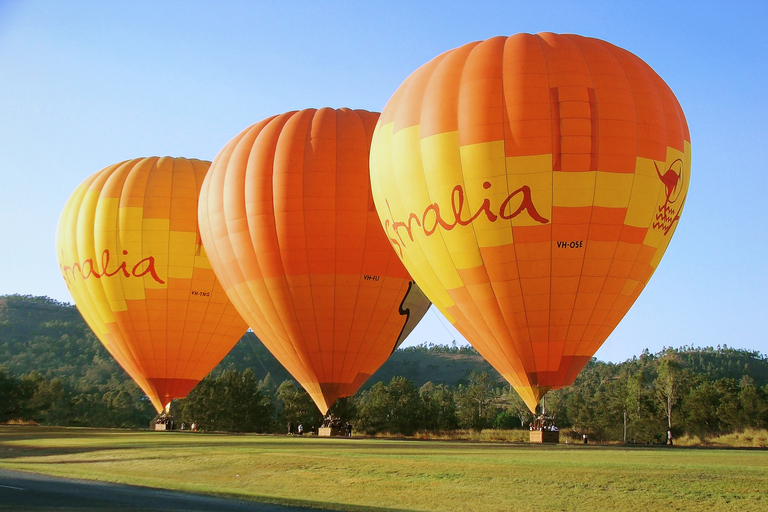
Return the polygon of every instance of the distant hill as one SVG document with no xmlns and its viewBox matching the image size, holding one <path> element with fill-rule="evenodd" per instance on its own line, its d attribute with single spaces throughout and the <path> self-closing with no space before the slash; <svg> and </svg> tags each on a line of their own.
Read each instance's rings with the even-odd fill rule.
<svg viewBox="0 0 768 512">
<path fill-rule="evenodd" d="M 5 366 L 11 374 L 20 375 L 36 371 L 48 377 L 58 377 L 94 384 L 105 384 L 112 379 L 122 382 L 130 379 L 92 333 L 74 306 L 45 297 L 9 295 L 0 297 L 0 366 Z M 402 376 L 419 386 L 429 381 L 451 385 L 467 382 L 471 372 L 488 372 L 494 380 L 502 382 L 500 375 L 471 347 L 421 346 L 397 350 L 383 366 L 366 383 L 364 390 L 379 381 L 389 382 L 393 376 Z M 726 377 L 738 380 L 744 375 L 749 375 L 759 387 L 768 384 L 768 358 L 758 353 L 725 347 L 703 348 L 684 347 L 675 351 L 683 364 L 695 373 L 705 374 L 713 380 Z M 245 370 L 250 367 L 260 380 L 269 373 L 274 381 L 279 382 L 292 378 L 252 332 L 248 332 L 212 372 L 217 375 L 227 369 Z"/>
<path fill-rule="evenodd" d="M 35 370 L 48 377 L 62 377 L 72 380 L 84 380 L 102 384 L 112 378 L 122 381 L 129 380 L 128 376 L 108 353 L 86 324 L 75 306 L 44 297 L 8 295 L 0 297 L 0 366 L 5 366 L 11 374 L 22 375 Z M 365 389 L 380 381 L 388 382 L 394 375 L 404 376 L 419 386 L 428 381 L 453 385 L 467 382 L 470 373 L 487 371 L 501 382 L 501 378 L 485 360 L 469 347 L 411 347 L 396 351 L 366 384 Z M 212 372 L 215 376 L 228 369 L 244 370 L 250 367 L 260 380 L 269 373 L 275 382 L 291 379 L 290 375 L 252 332 L 247 332 L 232 350 Z"/>
<path fill-rule="evenodd" d="M 105 349 L 84 321 L 75 306 L 44 297 L 10 295 L 0 297 L 0 366 L 5 366 L 11 374 L 20 375 L 36 371 L 47 377 L 61 377 L 71 381 L 87 380 L 97 384 L 104 384 L 112 378 L 122 381 L 130 380 L 128 376 Z"/>
</svg>

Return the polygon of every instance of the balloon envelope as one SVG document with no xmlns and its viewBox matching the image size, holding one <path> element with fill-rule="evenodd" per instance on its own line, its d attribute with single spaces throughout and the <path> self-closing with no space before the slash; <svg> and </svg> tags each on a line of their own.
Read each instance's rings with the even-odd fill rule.
<svg viewBox="0 0 768 512">
<path fill-rule="evenodd" d="M 197 160 L 152 157 L 132 160 L 110 166 L 90 176 L 72 194 L 60 217 L 57 234 L 57 251 L 61 272 L 81 314 L 107 349 L 145 392 L 159 413 L 174 398 L 183 397 L 223 358 L 246 331 L 247 325 L 230 302 L 212 270 L 201 244 L 197 223 L 197 202 L 200 188 L 210 163 Z"/>
<path fill-rule="evenodd" d="M 201 192 L 200 209 L 201 234 L 212 264 L 230 297 L 262 342 L 301 384 L 324 414 L 338 397 L 351 396 L 390 355 L 428 309 L 429 301 L 424 297 L 390 247 L 379 222 L 370 192 L 368 161 L 371 137 L 378 115 L 372 112 L 325 109 L 285 113 L 262 121 L 239 133 L 216 157 Z"/>
<path fill-rule="evenodd" d="M 376 205 L 389 240 L 413 277 L 436 306 L 495 368 L 518 390 L 532 411 L 545 391 L 570 384 L 636 300 L 657 266 L 676 227 L 687 194 L 690 171 L 690 138 L 684 114 L 670 89 L 649 66 L 633 54 L 603 41 L 572 35 L 542 34 L 499 37 L 466 45 L 438 56 L 408 77 L 388 102 L 376 127 L 371 150 L 372 189 Z"/>
</svg>

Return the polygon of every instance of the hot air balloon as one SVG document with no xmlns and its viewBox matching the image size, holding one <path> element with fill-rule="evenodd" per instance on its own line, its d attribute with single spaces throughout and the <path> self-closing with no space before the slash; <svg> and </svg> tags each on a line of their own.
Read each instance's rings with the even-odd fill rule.
<svg viewBox="0 0 768 512">
<path fill-rule="evenodd" d="M 259 338 L 311 396 L 324 415 L 338 398 L 353 395 L 406 337 L 430 305 L 390 247 L 376 213 L 370 191 L 368 161 L 371 138 L 378 114 L 360 110 L 323 108 L 292 112 L 268 118 L 249 127 L 229 142 L 216 157 L 201 190 L 199 213 L 202 239 L 212 265 L 229 296 Z"/>
<path fill-rule="evenodd" d="M 677 225 L 688 191 L 691 153 L 689 132 L 681 107 L 668 86 L 645 62 L 627 51 L 600 40 L 574 35 L 543 34 L 492 38 L 450 50 L 419 68 L 402 83 L 384 108 L 373 137 L 370 166 L 374 200 L 389 241 L 423 291 L 468 341 L 515 387 L 532 411 L 547 390 L 569 385 L 625 315 L 654 272 Z"/>
<path fill-rule="evenodd" d="M 197 204 L 199 191 L 210 162 L 180 158 L 154 157 L 127 161 L 109 166 L 86 179 L 70 197 L 60 217 L 57 233 L 57 252 L 61 272 L 79 311 L 109 352 L 145 392 L 159 413 L 169 405 L 172 399 L 183 397 L 226 355 L 247 330 L 247 325 L 230 302 L 215 276 L 201 243 L 197 223 Z"/>
</svg>

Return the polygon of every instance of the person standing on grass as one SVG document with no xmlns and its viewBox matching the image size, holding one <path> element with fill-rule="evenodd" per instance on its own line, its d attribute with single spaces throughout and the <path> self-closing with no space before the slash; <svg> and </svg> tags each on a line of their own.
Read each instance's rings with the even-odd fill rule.
<svg viewBox="0 0 768 512">
<path fill-rule="evenodd" d="M 297 432 L 299 436 L 303 435 L 303 426 L 304 425 L 300 424 L 298 426 Z"/>
</svg>

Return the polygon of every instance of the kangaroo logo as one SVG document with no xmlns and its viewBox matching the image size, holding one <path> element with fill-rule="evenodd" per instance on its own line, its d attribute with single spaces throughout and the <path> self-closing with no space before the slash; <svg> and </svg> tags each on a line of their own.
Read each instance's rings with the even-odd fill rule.
<svg viewBox="0 0 768 512">
<path fill-rule="evenodd" d="M 666 171 L 662 173 L 655 161 L 654 164 L 658 176 L 665 188 L 665 199 L 664 204 L 658 207 L 653 228 L 661 229 L 665 235 L 669 233 L 670 229 L 679 218 L 679 214 L 681 209 L 682 204 L 675 204 L 680 198 L 685 185 L 684 180 L 683 163 L 682 159 L 676 159 L 671 163 Z"/>
</svg>

